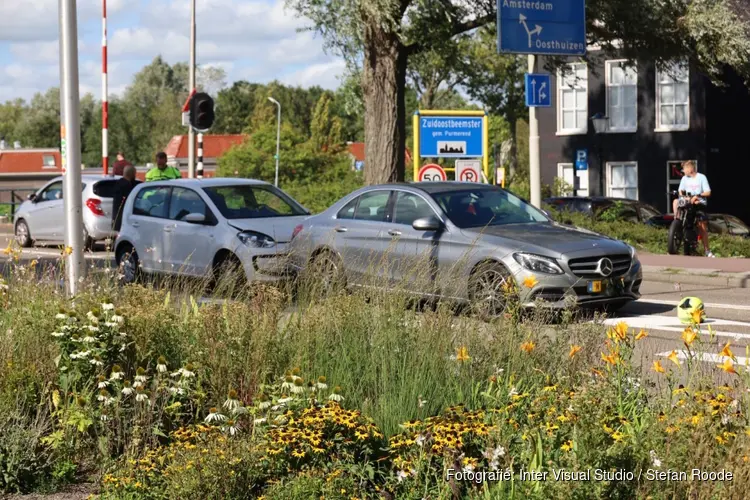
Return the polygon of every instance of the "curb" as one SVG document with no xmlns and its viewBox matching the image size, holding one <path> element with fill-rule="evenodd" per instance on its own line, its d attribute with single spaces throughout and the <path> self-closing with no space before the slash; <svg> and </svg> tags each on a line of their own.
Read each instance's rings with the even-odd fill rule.
<svg viewBox="0 0 750 500">
<path fill-rule="evenodd" d="M 643 266 L 643 280 L 646 281 L 670 283 L 676 283 L 734 288 L 750 288 L 750 273 L 723 273 L 718 271 L 707 269 L 683 269 L 682 272 L 676 272 L 672 269 L 654 266 Z"/>
</svg>

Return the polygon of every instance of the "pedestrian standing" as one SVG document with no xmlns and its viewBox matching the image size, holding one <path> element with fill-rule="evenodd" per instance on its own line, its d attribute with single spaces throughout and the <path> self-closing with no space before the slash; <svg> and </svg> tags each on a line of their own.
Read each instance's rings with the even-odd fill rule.
<svg viewBox="0 0 750 500">
<path fill-rule="evenodd" d="M 123 151 L 117 151 L 117 161 L 113 165 L 113 175 L 118 176 L 123 176 L 125 167 L 132 165 L 129 161 L 125 159 Z"/>
<path fill-rule="evenodd" d="M 127 199 L 134 187 L 140 183 L 136 178 L 136 167 L 129 165 L 124 167 L 122 178 L 117 180 L 114 187 L 113 208 L 112 216 L 113 218 L 113 229 L 116 233 L 120 231 L 122 220 L 122 212 Z"/>
<path fill-rule="evenodd" d="M 174 167 L 167 165 L 167 155 L 163 152 L 156 153 L 156 161 L 157 165 L 148 171 L 145 177 L 146 182 L 153 181 L 160 181 L 177 179 L 181 179 L 182 177 L 180 170 Z"/>
</svg>

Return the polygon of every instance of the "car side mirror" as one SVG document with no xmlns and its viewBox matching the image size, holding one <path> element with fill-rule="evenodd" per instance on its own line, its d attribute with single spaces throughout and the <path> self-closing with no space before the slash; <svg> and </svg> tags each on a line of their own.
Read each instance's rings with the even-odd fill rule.
<svg viewBox="0 0 750 500">
<path fill-rule="evenodd" d="M 415 230 L 422 231 L 437 231 L 443 228 L 443 224 L 437 217 L 433 216 L 430 216 L 417 219 L 413 222 L 412 226 Z"/>
<path fill-rule="evenodd" d="M 37 197 L 36 193 L 32 193 L 27 196 L 27 198 L 28 200 L 34 202 L 36 201 L 36 197 Z"/>
<path fill-rule="evenodd" d="M 203 224 L 207 221 L 205 215 L 198 213 L 191 213 L 187 215 L 186 215 L 183 220 L 190 223 L 197 224 Z"/>
</svg>

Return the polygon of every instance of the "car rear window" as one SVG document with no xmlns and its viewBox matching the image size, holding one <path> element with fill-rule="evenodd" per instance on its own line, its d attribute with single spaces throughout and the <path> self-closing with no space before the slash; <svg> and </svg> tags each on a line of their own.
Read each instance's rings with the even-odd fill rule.
<svg viewBox="0 0 750 500">
<path fill-rule="evenodd" d="M 104 198 L 113 198 L 115 189 L 116 181 L 112 180 L 103 180 L 98 182 L 93 185 L 93 191 L 95 195 Z"/>
</svg>

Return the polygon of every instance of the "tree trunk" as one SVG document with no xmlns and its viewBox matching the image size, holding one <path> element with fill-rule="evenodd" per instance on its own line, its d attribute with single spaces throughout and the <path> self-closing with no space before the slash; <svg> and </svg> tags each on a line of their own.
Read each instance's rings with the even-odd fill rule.
<svg viewBox="0 0 750 500">
<path fill-rule="evenodd" d="M 365 107 L 365 183 L 369 185 L 403 181 L 405 172 L 405 96 L 407 51 L 396 34 L 385 30 L 374 22 L 366 23 L 364 42 L 364 62 L 363 87 Z"/>
</svg>

